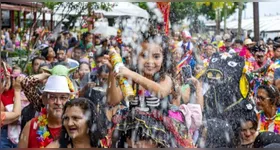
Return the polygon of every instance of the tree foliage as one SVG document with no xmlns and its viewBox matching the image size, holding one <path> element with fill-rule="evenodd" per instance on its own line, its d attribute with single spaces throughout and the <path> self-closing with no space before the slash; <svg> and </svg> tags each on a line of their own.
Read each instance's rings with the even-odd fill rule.
<svg viewBox="0 0 280 150">
<path fill-rule="evenodd" d="M 236 2 L 199 2 L 198 1 L 197 6 L 200 10 L 201 14 L 205 15 L 208 19 L 213 20 L 217 19 L 216 18 L 216 12 L 217 10 L 221 12 L 219 13 L 222 14 L 219 19 L 222 20 L 224 19 L 224 14 L 223 16 L 225 9 L 222 7 L 224 7 L 224 3 L 228 4 L 227 5 L 227 14 L 226 18 L 227 18 L 233 14 L 234 14 L 237 7 L 238 7 L 238 3 Z"/>
</svg>

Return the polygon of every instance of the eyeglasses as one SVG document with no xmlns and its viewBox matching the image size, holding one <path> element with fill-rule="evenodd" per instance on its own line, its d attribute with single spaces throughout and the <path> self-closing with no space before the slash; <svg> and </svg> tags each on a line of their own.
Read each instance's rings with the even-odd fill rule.
<svg viewBox="0 0 280 150">
<path fill-rule="evenodd" d="M 69 96 L 64 95 L 58 96 L 53 95 L 55 94 L 49 94 L 47 95 L 49 100 L 52 101 L 58 100 L 58 99 L 64 102 L 65 101 L 66 101 L 71 97 Z"/>
<path fill-rule="evenodd" d="M 257 98 L 257 100 L 263 101 L 267 99 L 271 99 L 267 97 L 268 98 L 265 98 L 260 96 L 255 97 Z"/>
</svg>

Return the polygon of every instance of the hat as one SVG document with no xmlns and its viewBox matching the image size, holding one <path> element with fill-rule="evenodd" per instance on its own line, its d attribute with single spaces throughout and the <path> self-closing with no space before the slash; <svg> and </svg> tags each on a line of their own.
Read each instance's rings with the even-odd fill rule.
<svg viewBox="0 0 280 150">
<path fill-rule="evenodd" d="M 256 42 L 254 42 L 250 39 L 246 39 L 244 42 L 244 45 L 256 44 Z"/>
<path fill-rule="evenodd" d="M 192 38 L 192 37 L 189 31 L 185 30 L 183 31 L 182 32 L 182 36 L 188 38 Z"/>
<path fill-rule="evenodd" d="M 61 76 L 53 75 L 49 77 L 46 84 L 45 83 L 45 87 L 43 91 L 43 92 L 47 92 L 60 93 L 70 93 L 70 92 L 67 80 L 65 76 Z"/>
</svg>

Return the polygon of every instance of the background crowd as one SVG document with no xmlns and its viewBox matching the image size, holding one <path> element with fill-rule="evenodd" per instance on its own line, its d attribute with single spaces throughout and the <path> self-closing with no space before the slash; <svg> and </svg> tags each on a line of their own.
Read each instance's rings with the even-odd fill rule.
<svg viewBox="0 0 280 150">
<path fill-rule="evenodd" d="M 1 47 L 7 51 L 13 51 L 18 47 L 28 47 L 28 43 L 35 42 L 35 48 L 39 53 L 33 56 L 26 69 L 8 63 L 6 55 L 1 56 L 1 82 L 0 86 L 1 94 L 1 148 L 90 148 L 94 147 L 111 148 L 155 148 L 159 147 L 200 148 L 233 148 L 244 147 L 248 148 L 273 147 L 279 147 L 280 143 L 280 79 L 280 37 L 255 42 L 248 38 L 241 40 L 229 34 L 219 35 L 207 38 L 194 37 L 185 29 L 174 31 L 167 35 L 160 30 L 156 32 L 134 33 L 130 43 L 124 42 L 126 29 L 119 29 L 116 36 L 104 36 L 87 32 L 80 34 L 64 31 L 55 38 L 50 38 L 49 34 L 43 34 L 39 31 L 29 38 L 27 31 L 21 40 L 18 34 L 5 29 L 1 38 Z M 132 99 L 127 97 L 130 86 L 133 90 Z M 122 58 L 116 64 L 117 55 Z M 128 79 L 121 83 L 121 78 Z"/>
</svg>

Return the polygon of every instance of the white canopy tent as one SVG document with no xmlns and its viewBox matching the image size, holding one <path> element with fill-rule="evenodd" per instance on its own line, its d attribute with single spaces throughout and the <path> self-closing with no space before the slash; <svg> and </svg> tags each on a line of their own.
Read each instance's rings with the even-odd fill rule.
<svg viewBox="0 0 280 150">
<path fill-rule="evenodd" d="M 280 31 L 280 25 L 279 27 L 280 21 L 280 15 L 275 15 L 277 16 L 268 16 L 260 17 L 259 22 L 260 32 L 276 32 Z M 254 27 L 253 18 L 248 18 L 246 19 L 242 19 L 242 24 L 241 26 L 243 30 L 252 31 L 254 30 Z M 227 20 L 227 24 L 226 22 L 227 28 L 232 29 L 238 29 L 238 20 L 236 19 L 234 20 Z M 216 24 L 215 22 L 211 21 L 207 22 L 206 21 L 206 26 L 215 26 Z M 224 22 L 221 22 L 221 27 L 225 26 L 224 25 Z"/>
<path fill-rule="evenodd" d="M 62 20 L 62 16 L 60 15 L 55 15 L 57 14 L 53 15 L 53 20 L 56 21 L 61 21 Z M 45 15 L 45 19 L 46 21 L 50 21 L 51 19 L 51 14 L 47 13 Z M 26 16 L 27 19 L 33 19 L 34 16 L 32 15 L 34 14 L 28 13 Z M 39 15 L 41 14 L 37 14 L 37 17 L 40 17 L 36 19 L 40 20 L 43 20 L 43 14 Z M 69 20 L 67 19 L 65 17 L 63 21 L 67 22 Z M 22 18 L 23 20 L 23 17 Z"/>
<path fill-rule="evenodd" d="M 149 13 L 145 10 L 129 2 L 119 2 L 114 4 L 116 4 L 110 11 L 98 10 L 94 11 L 97 13 L 101 13 L 106 17 L 110 18 L 111 17 L 129 16 L 135 17 L 139 17 L 147 19 L 149 19 Z"/>
</svg>

